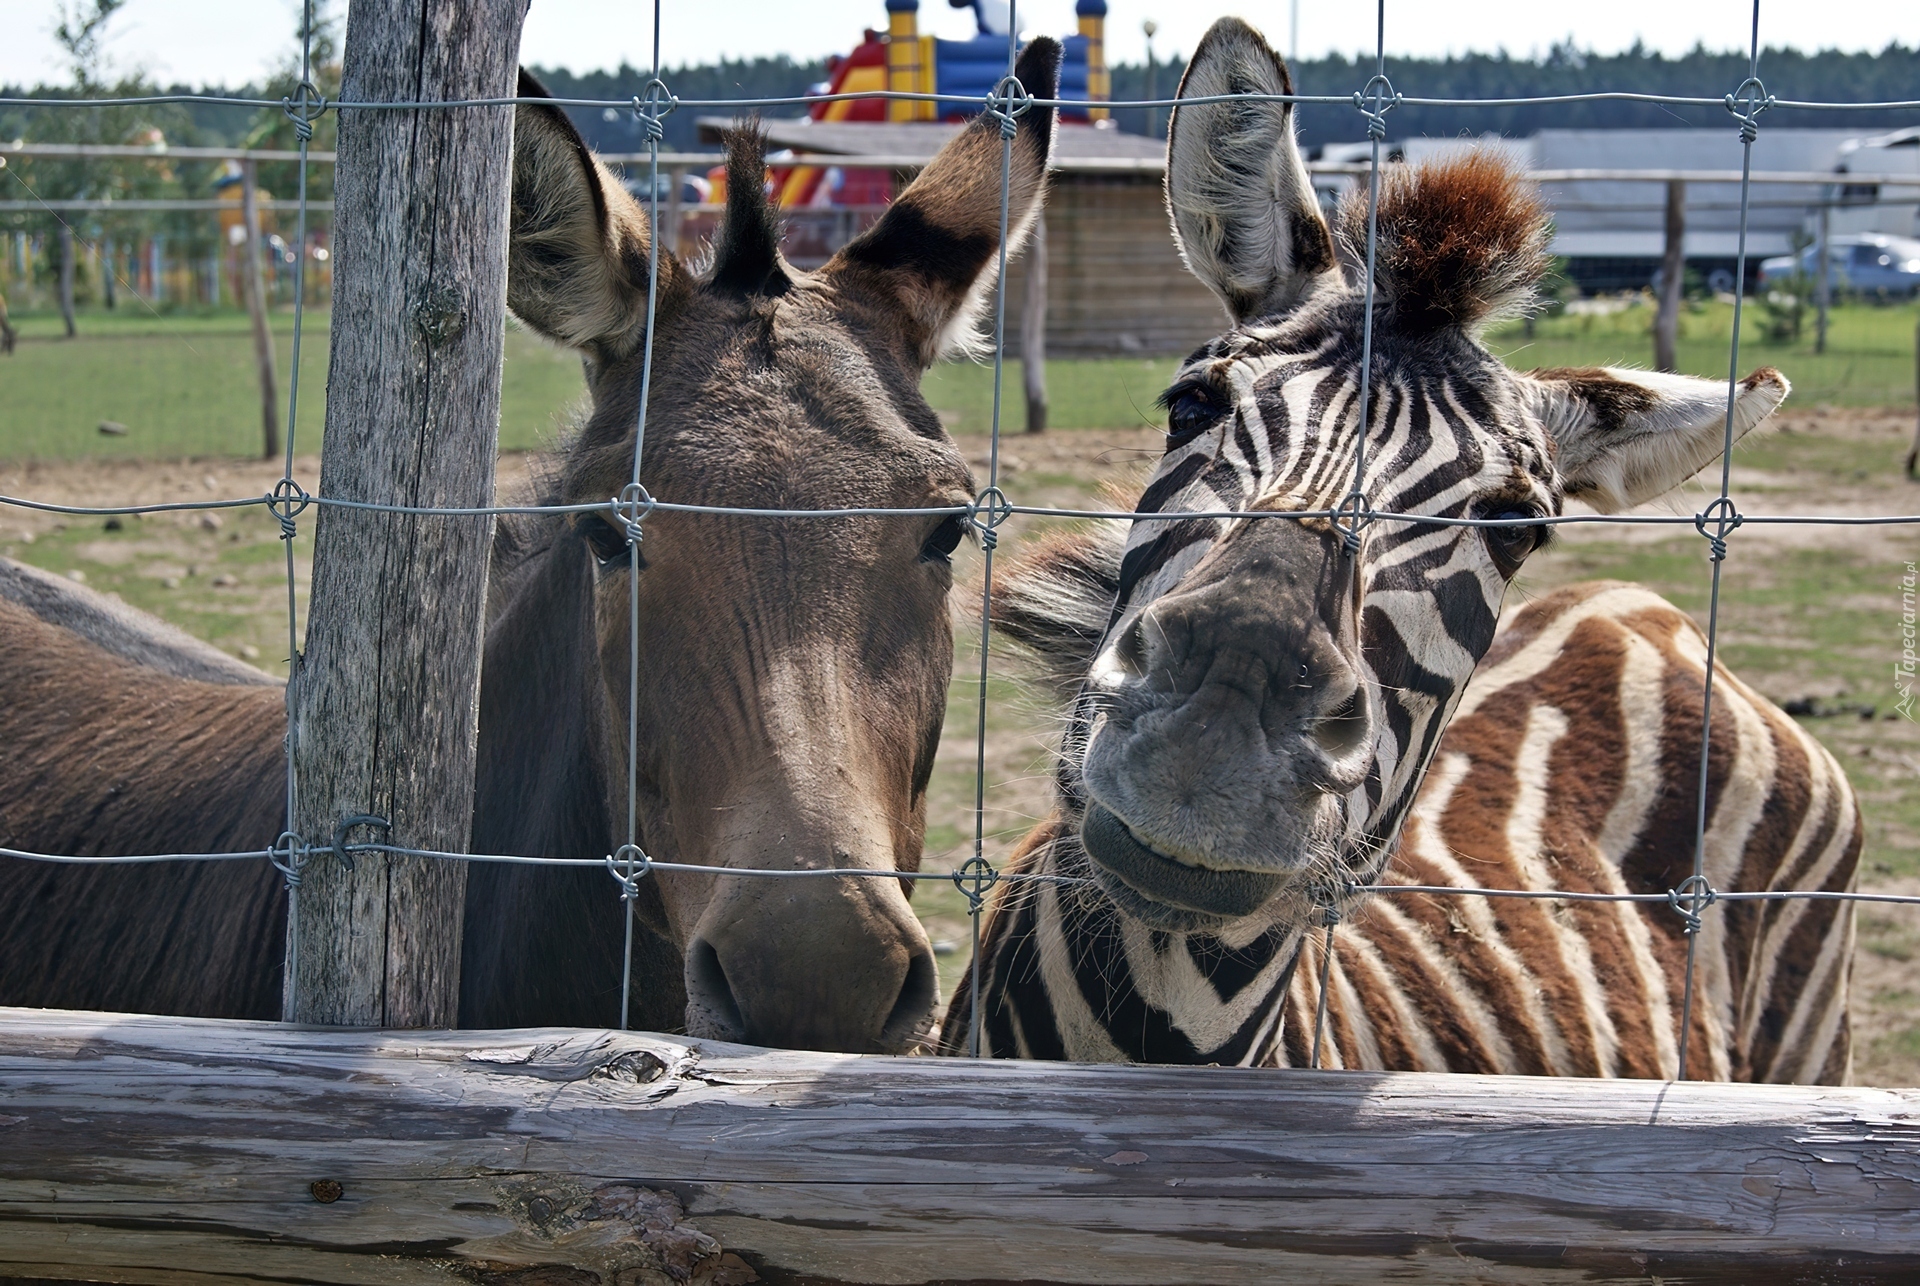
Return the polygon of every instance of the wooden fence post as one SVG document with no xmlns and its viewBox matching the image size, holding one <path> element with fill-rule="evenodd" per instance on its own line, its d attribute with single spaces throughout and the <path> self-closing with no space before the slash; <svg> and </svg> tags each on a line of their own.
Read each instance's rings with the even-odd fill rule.
<svg viewBox="0 0 1920 1286">
<path fill-rule="evenodd" d="M 273 344 L 267 317 L 264 284 L 261 277 L 260 256 L 262 241 L 257 189 L 257 163 L 249 157 L 242 162 L 242 210 L 244 237 L 243 250 L 245 262 L 241 276 L 246 305 L 250 316 L 262 405 L 263 459 L 273 459 L 279 452 L 278 398 Z"/>
<path fill-rule="evenodd" d="M 502 353 L 513 108 L 347 111 L 340 122 L 336 187 L 336 269 L 321 495 L 364 502 L 445 507 L 492 503 Z M 363 813 L 389 818 L 392 843 L 464 852 L 470 827 L 479 662 L 492 521 L 324 508 L 318 517 L 306 653 L 295 668 L 291 700 L 299 794 L 292 827 L 307 843 L 325 847 L 344 818 Z M 452 1025 L 457 1015 L 460 934 L 466 874 L 463 863 L 365 853 L 351 869 L 324 852 L 305 869 L 297 935 L 290 933 L 287 1018 L 297 1022 L 411 1027 Z M 441 101 L 513 95 L 525 0 L 413 0 L 354 6 L 345 37 L 342 101 Z"/>
<path fill-rule="evenodd" d="M 1665 240 L 1661 287 L 1654 329 L 1656 369 L 1665 372 L 1677 371 L 1677 324 L 1684 279 L 1685 181 L 1674 180 L 1667 183 L 1665 222 Z"/>
</svg>

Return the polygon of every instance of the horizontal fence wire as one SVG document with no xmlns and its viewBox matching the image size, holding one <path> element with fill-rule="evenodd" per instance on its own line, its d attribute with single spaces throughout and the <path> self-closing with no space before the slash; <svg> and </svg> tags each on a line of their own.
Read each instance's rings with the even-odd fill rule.
<svg viewBox="0 0 1920 1286">
<path fill-rule="evenodd" d="M 1712 108 L 1725 108 L 1728 99 L 1622 91 L 1596 91 L 1587 93 L 1496 98 L 1393 96 L 1396 105 L 1483 108 L 1610 102 Z M 874 90 L 831 94 L 711 99 L 669 99 L 670 109 L 701 109 L 799 107 L 866 101 L 929 103 L 979 108 L 979 95 Z M 554 106 L 594 109 L 635 110 L 636 99 L 501 97 L 449 100 L 319 101 L 325 111 L 443 110 L 517 106 Z M 227 106 L 257 110 L 298 106 L 297 100 L 186 94 L 165 94 L 111 98 L 0 97 L 0 107 L 49 108 L 86 108 L 173 105 Z M 1353 94 L 1308 95 L 1304 94 L 1235 93 L 1184 98 L 1101 99 L 1091 105 L 1109 109 L 1165 108 L 1238 102 L 1352 107 L 1361 90 Z M 1851 112 L 1920 110 L 1920 99 L 1852 102 L 1774 99 L 1769 102 L 1774 109 Z M 1023 100 L 1037 107 L 1083 110 L 1090 100 L 1032 97 Z"/>
<path fill-rule="evenodd" d="M 888 91 L 728 99 L 676 99 L 660 77 L 660 0 L 653 4 L 653 78 L 647 96 L 615 99 L 491 97 L 435 101 L 329 101 L 312 86 L 312 6 L 306 1 L 299 92 L 279 99 L 179 93 L 98 98 L 0 97 L 0 107 L 45 109 L 193 105 L 282 110 L 296 123 L 300 195 L 296 202 L 274 202 L 299 210 L 299 245 L 306 240 L 308 166 L 332 160 L 311 153 L 312 124 L 328 112 L 428 111 L 537 105 L 632 111 L 647 127 L 651 214 L 658 225 L 662 119 L 674 110 L 786 108 L 874 100 L 981 108 L 1002 122 L 1001 229 L 994 321 L 994 393 L 987 486 L 971 503 L 945 506 L 801 509 L 703 505 L 654 499 L 641 484 L 658 274 L 657 238 L 650 238 L 647 345 L 636 423 L 632 481 L 622 494 L 602 502 L 454 507 L 379 504 L 309 493 L 294 479 L 304 273 L 295 273 L 293 360 L 282 479 L 267 496 L 83 507 L 0 494 L 0 505 L 70 516 L 107 516 L 265 507 L 279 520 L 286 545 L 289 641 L 287 815 L 290 826 L 296 810 L 294 687 L 300 675 L 293 541 L 298 517 L 311 505 L 431 518 L 604 514 L 632 534 L 655 512 L 781 520 L 964 516 L 984 546 L 984 593 L 990 597 L 996 528 L 1009 517 L 1129 521 L 1315 519 L 1339 523 L 1351 540 L 1371 522 L 1394 522 L 1441 527 L 1551 527 L 1580 524 L 1692 525 L 1708 540 L 1713 566 L 1707 635 L 1708 660 L 1692 878 L 1666 892 L 1616 893 L 1353 882 L 1338 890 L 1343 898 L 1414 895 L 1670 905 L 1686 919 L 1689 948 L 1683 1009 L 1691 1011 L 1699 912 L 1717 902 L 1820 901 L 1920 905 L 1920 896 L 1825 890 L 1715 890 L 1704 877 L 1708 751 L 1721 578 L 1727 536 L 1740 525 L 1898 526 L 1920 524 L 1917 515 L 1744 515 L 1732 504 L 1730 466 L 1743 292 L 1737 292 L 1729 361 L 1728 404 L 1718 497 L 1699 514 L 1578 514 L 1507 519 L 1413 514 L 1373 509 L 1365 492 L 1365 432 L 1356 441 L 1353 491 L 1341 508 L 1310 511 L 1126 511 L 1012 504 L 998 487 L 1011 149 L 1015 119 L 1032 108 L 1085 109 L 1086 100 L 1032 97 L 1013 77 L 1017 37 L 1008 36 L 1007 75 L 984 102 L 976 96 Z M 385 843 L 310 844 L 289 832 L 268 849 L 207 853 L 67 856 L 0 847 L 0 858 L 87 865 L 268 859 L 287 876 L 290 941 L 298 931 L 297 901 L 301 867 L 312 861 L 372 854 L 452 861 L 606 868 L 619 885 L 628 916 L 628 966 L 622 979 L 622 1025 L 631 973 L 632 894 L 636 880 L 652 873 L 759 879 L 886 879 L 951 882 L 968 894 L 975 938 L 972 1051 L 978 1053 L 979 932 L 983 890 L 997 883 L 1091 884 L 1085 877 L 995 869 L 984 859 L 990 599 L 983 599 L 973 858 L 953 873 L 843 868 L 761 870 L 651 859 L 640 847 L 631 771 L 625 845 L 599 858 L 456 853 Z M 1920 100 L 1832 102 L 1773 98 L 1759 81 L 1759 0 L 1753 5 L 1748 80 L 1722 98 L 1617 91 L 1493 98 L 1405 96 L 1386 77 L 1384 0 L 1376 5 L 1376 73 L 1362 89 L 1348 95 L 1241 94 L 1103 101 L 1107 108 L 1165 108 L 1238 102 L 1324 106 L 1361 111 L 1372 147 L 1368 164 L 1312 167 L 1368 178 L 1368 233 L 1363 287 L 1370 302 L 1375 278 L 1375 224 L 1385 115 L 1396 106 L 1482 108 L 1616 102 L 1727 109 L 1739 123 L 1743 168 L 1705 181 L 1739 183 L 1739 261 L 1744 275 L 1748 212 L 1765 204 L 1748 199 L 1754 182 L 1920 182 L 1899 175 L 1754 175 L 1751 158 L 1761 112 L 1783 109 L 1828 112 L 1920 111 Z M 638 687 L 638 620 L 629 622 L 630 694 Z M 1318 1064 L 1326 1017 L 1323 979 L 1311 1061 Z M 1328 910 L 1322 970 L 1330 968 L 1337 912 Z M 1371 364 L 1362 360 L 1359 407 L 1365 429 Z M 1682 1018 L 1678 1074 L 1685 1077 L 1688 1019 Z M 1541 171 L 1542 180 L 1578 182 L 1580 171 Z M 628 754 L 637 749 L 637 716 L 630 697 Z M 1649 171 L 1644 182 L 1667 181 L 1681 172 Z M 295 1006 L 293 969 L 288 970 L 287 1008 Z M 825 163 L 858 164 L 859 157 L 825 157 Z M 1568 208 L 1639 208 L 1572 203 Z M 1370 346 L 1373 309 L 1364 310 Z"/>
<path fill-rule="evenodd" d="M 1433 515 L 1368 509 L 1358 511 L 1362 522 L 1396 522 L 1419 526 L 1496 529 L 1593 525 L 1646 526 L 1698 526 L 1716 521 L 1715 514 L 1569 514 L 1514 518 Z M 1114 521 L 1329 521 L 1353 519 L 1355 510 L 1122 510 L 1010 504 L 995 507 L 1002 514 L 1051 519 Z M 819 509 L 761 508 L 652 501 L 642 503 L 648 512 L 765 519 L 837 519 L 887 517 L 971 516 L 986 513 L 986 504 L 909 507 L 863 507 Z M 616 497 L 605 502 L 459 507 L 414 506 L 358 501 L 301 493 L 310 505 L 423 517 L 465 517 L 609 514 L 627 518 L 631 502 Z M 262 508 L 278 511 L 283 501 L 270 493 L 258 496 L 146 504 L 81 506 L 0 494 L 0 505 L 68 516 L 103 517 L 213 509 Z M 1920 514 L 1866 515 L 1741 515 L 1737 515 L 1741 526 L 1876 526 L 1920 524 Z"/>
</svg>

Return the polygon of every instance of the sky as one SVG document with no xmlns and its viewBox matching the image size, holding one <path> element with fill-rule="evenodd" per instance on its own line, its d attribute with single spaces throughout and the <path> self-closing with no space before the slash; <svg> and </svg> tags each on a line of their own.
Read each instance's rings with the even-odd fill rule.
<svg viewBox="0 0 1920 1286">
<path fill-rule="evenodd" d="M 1701 42 L 1714 49 L 1745 48 L 1752 9 L 1749 0 L 1611 0 L 1599 5 L 1558 4 L 1541 0 L 1387 0 L 1388 53 L 1418 57 L 1503 49 L 1523 57 L 1567 38 L 1584 48 L 1611 53 L 1639 41 L 1676 55 Z M 110 25 L 106 52 L 116 70 L 142 69 L 163 82 L 236 85 L 261 78 L 292 51 L 296 7 L 292 0 L 130 0 Z M 884 0 L 662 0 L 662 61 L 668 65 L 781 53 L 804 59 L 852 49 L 864 26 L 885 27 Z M 532 0 L 522 42 L 523 62 L 580 71 L 651 61 L 651 17 L 648 6 L 629 0 Z M 1772 0 L 1761 12 L 1762 43 L 1805 49 L 1878 50 L 1891 41 L 1920 45 L 1920 4 L 1912 0 Z M 1109 0 L 1108 45 L 1111 62 L 1139 62 L 1144 56 L 1143 21 L 1157 22 L 1156 57 L 1191 49 L 1212 18 L 1231 12 L 1252 21 L 1285 53 L 1290 43 L 1290 0 L 1196 6 L 1189 0 Z M 67 75 L 52 37 L 58 0 L 0 0 L 0 85 L 60 81 Z M 1299 6 L 1298 51 L 1304 57 L 1371 52 L 1374 42 L 1374 5 L 1309 0 Z M 1031 0 L 1019 6 L 1019 23 L 1026 34 L 1068 34 L 1074 30 L 1073 0 Z M 952 38 L 972 34 L 973 15 L 942 0 L 922 0 L 921 31 Z"/>
</svg>

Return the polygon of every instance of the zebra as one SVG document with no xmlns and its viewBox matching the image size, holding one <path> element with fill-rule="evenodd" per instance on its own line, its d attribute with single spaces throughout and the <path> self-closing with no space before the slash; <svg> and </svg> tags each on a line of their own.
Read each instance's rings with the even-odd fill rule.
<svg viewBox="0 0 1920 1286">
<path fill-rule="evenodd" d="M 1051 815 L 1017 848 L 1011 869 L 1063 878 L 1002 884 L 986 917 L 979 963 L 981 1051 L 998 1056 L 1239 1064 L 1305 1062 L 1318 960 L 1306 943 L 1321 923 L 1357 911 L 1354 888 L 1379 882 L 1408 818 L 1412 852 L 1444 852 L 1464 842 L 1476 768 L 1517 761 L 1488 722 L 1532 700 L 1544 723 L 1520 774 L 1534 791 L 1581 786 L 1541 775 L 1554 710 L 1570 730 L 1606 716 L 1551 688 L 1505 692 L 1444 752 L 1428 793 L 1419 790 L 1476 665 L 1490 655 L 1505 589 L 1570 495 L 1610 512 L 1662 495 L 1719 456 L 1730 395 L 1724 383 L 1628 370 L 1509 371 L 1477 339 L 1487 323 L 1526 309 L 1545 266 L 1545 212 L 1518 176 L 1487 154 L 1382 176 L 1371 336 L 1362 286 L 1347 281 L 1299 156 L 1288 105 L 1244 99 L 1177 106 L 1170 125 L 1166 201 L 1186 264 L 1225 304 L 1235 326 L 1182 363 L 1165 395 L 1168 447 L 1135 507 L 1145 513 L 1281 511 L 1310 517 L 1136 519 L 1121 545 L 1093 534 L 1056 538 L 996 590 L 994 615 L 1073 695 Z M 1845 971 L 1852 919 L 1845 909 L 1742 910 L 1708 931 L 1702 1031 L 1733 1011 L 1765 1040 L 1696 1040 L 1686 1069 L 1675 1066 L 1673 921 L 1613 914 L 1625 939 L 1642 923 L 1641 998 L 1623 990 L 1565 1014 L 1559 991 L 1598 951 L 1543 954 L 1596 917 L 1547 906 L 1486 908 L 1383 897 L 1368 902 L 1361 955 L 1331 974 L 1328 1060 L 1338 1065 L 1561 1073 L 1836 1078 L 1846 1075 Z M 1761 700 L 1717 670 L 1713 821 L 1725 849 L 1708 874 L 1850 888 L 1861 839 L 1857 806 L 1833 760 Z M 1617 589 L 1521 616 L 1536 633 L 1577 617 L 1592 621 L 1562 643 L 1590 650 L 1616 608 L 1646 626 L 1612 622 L 1664 656 L 1671 719 L 1698 718 L 1705 671 L 1674 610 L 1641 591 Z M 1739 835 L 1778 832 L 1737 818 L 1728 783 L 1767 780 L 1733 730 L 1766 727 L 1774 762 L 1812 765 L 1790 849 L 1804 860 L 1758 874 L 1741 867 Z M 1442 985 L 1468 976 L 1453 940 L 1401 929 L 1452 917 L 1469 937 L 1534 927 L 1508 978 L 1560 1034 L 1529 1042 L 1496 1012 L 1477 1028 L 1448 1004 L 1514 1007 L 1490 984 L 1466 999 Z M 1292 92 L 1287 67 L 1250 26 L 1224 18 L 1206 33 L 1182 81 L 1178 97 Z M 1691 828 L 1648 824 L 1624 850 L 1625 813 L 1603 817 L 1576 877 L 1555 852 L 1542 879 L 1622 880 L 1655 867 L 1664 890 L 1691 864 Z M 1764 367 L 1736 385 L 1730 409 L 1736 438 L 1766 419 L 1789 390 L 1786 379 Z M 1691 776 L 1638 758 L 1616 791 L 1690 796 Z M 1364 474 L 1354 486 L 1362 352 L 1372 357 Z M 1349 200 L 1337 215 L 1351 264 L 1367 232 L 1366 202 Z M 965 1048 L 974 1013 L 964 988 L 946 1016 L 943 1047 Z M 1369 511 L 1503 520 L 1489 528 L 1375 519 Z M 1512 869 L 1542 858 L 1507 824 Z M 1469 881 L 1513 872 L 1457 857 Z M 1625 1013 L 1659 990 L 1662 1017 Z M 1750 958 L 1780 948 L 1784 931 L 1797 953 L 1783 962 Z M 1735 978 L 1773 978 L 1753 995 L 1733 994 Z M 1636 1044 L 1628 1035 L 1664 1022 L 1668 1037 Z M 1598 790 L 1611 767 L 1577 758 Z"/>
</svg>

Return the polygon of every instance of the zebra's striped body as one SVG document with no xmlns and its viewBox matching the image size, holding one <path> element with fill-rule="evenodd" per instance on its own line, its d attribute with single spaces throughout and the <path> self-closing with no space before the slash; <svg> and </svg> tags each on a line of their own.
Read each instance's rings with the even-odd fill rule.
<svg viewBox="0 0 1920 1286">
<path fill-rule="evenodd" d="M 1646 590 L 1613 582 L 1562 589 L 1517 613 L 1474 674 L 1408 818 L 1383 883 L 1566 892 L 1665 893 L 1691 873 L 1705 642 L 1693 620 Z M 1373 896 L 1337 928 L 1321 1066 L 1393 1070 L 1643 1077 L 1674 1076 L 1686 947 L 1682 917 L 1666 903 L 1579 903 L 1413 894 Z M 999 1056 L 1306 1066 L 1314 1032 L 1324 937 L 1312 924 L 1266 925 L 1252 937 L 1142 930 L 1082 886 L 1014 885 L 999 900 L 983 940 L 984 1047 Z M 1850 903 L 1790 901 L 1726 904 L 1704 919 L 1688 1075 L 1713 1079 L 1841 1083 L 1851 1059 L 1845 995 L 1854 928 Z M 1833 758 L 1796 723 L 1721 667 L 1716 669 L 1706 857 L 1708 878 L 1718 891 L 1852 889 L 1863 833 L 1855 797 Z M 1030 835 L 1017 865 L 1058 875 L 1087 875 L 1071 816 L 1064 811 Z M 968 1013 L 958 998 L 948 1039 L 963 1033 Z"/>
<path fill-rule="evenodd" d="M 1691 827 L 1635 822 L 1635 802 L 1685 796 L 1698 758 L 1704 662 L 1687 662 L 1691 625 L 1651 597 L 1607 590 L 1587 626 L 1525 652 L 1543 608 L 1497 654 L 1555 655 L 1556 665 L 1475 699 L 1427 797 L 1418 792 L 1471 678 L 1493 644 L 1504 591 L 1569 495 L 1621 509 L 1671 490 L 1769 415 L 1788 390 L 1777 371 L 1758 370 L 1736 386 L 1627 370 L 1509 371 L 1478 339 L 1488 319 L 1526 306 L 1545 263 L 1545 211 L 1517 176 L 1489 156 L 1382 176 L 1376 218 L 1364 201 L 1342 207 L 1343 241 L 1378 245 L 1367 290 L 1344 279 L 1300 161 L 1288 106 L 1216 95 L 1292 92 L 1284 64 L 1244 22 L 1221 19 L 1194 54 L 1169 131 L 1168 203 L 1186 262 L 1220 297 L 1237 324 L 1184 362 L 1167 394 L 1168 450 L 1136 505 L 1137 518 L 1119 551 L 1099 539 L 1057 540 L 995 591 L 1001 627 L 1037 648 L 1075 700 L 1062 748 L 1056 815 L 1022 846 L 1021 864 L 1076 878 L 1003 887 L 983 957 L 984 1039 L 993 1052 L 1045 1057 L 1250 1063 L 1282 1058 L 1301 1039 L 1297 997 L 1312 993 L 1301 945 L 1325 917 L 1367 909 L 1339 987 L 1337 1050 L 1350 1063 L 1606 1074 L 1661 1070 L 1664 1045 L 1624 1034 L 1672 1027 L 1674 916 L 1356 900 L 1356 889 L 1378 883 L 1418 797 L 1427 801 L 1408 843 L 1445 866 L 1449 847 L 1476 855 L 1433 882 L 1643 881 L 1662 893 L 1691 870 Z M 1705 1027 L 1725 1015 L 1744 1034 L 1692 1043 L 1704 1074 L 1794 1077 L 1844 1073 L 1844 963 L 1850 920 L 1797 906 L 1736 915 L 1707 945 Z M 1728 705 L 1716 715 L 1712 880 L 1847 881 L 1857 849 L 1857 817 L 1833 764 L 1728 678 Z M 1579 753 L 1656 656 L 1664 706 L 1636 699 L 1618 763 Z M 1786 801 L 1777 781 L 1807 785 L 1812 837 L 1751 825 L 1748 812 Z M 1574 923 L 1618 926 L 1619 945 L 1579 946 Z M 1601 1003 L 1598 972 L 1611 968 L 1640 989 Z M 1478 933 L 1495 963 L 1462 967 L 1461 941 Z M 944 1031 L 950 1047 L 966 1037 L 964 1003 Z M 1815 769 L 1779 772 L 1796 754 Z"/>
</svg>

